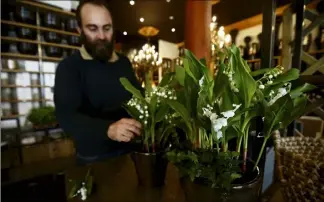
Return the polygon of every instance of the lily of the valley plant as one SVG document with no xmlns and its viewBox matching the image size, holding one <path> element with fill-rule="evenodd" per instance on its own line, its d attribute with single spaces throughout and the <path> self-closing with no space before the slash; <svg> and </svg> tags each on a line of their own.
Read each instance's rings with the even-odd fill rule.
<svg viewBox="0 0 324 202">
<path fill-rule="evenodd" d="M 270 68 L 252 72 L 247 64 L 240 55 L 239 49 L 234 46 L 218 50 L 219 62 L 218 70 L 215 76 L 211 73 L 204 60 L 198 60 L 189 50 L 185 50 L 185 55 L 183 59 L 184 65 L 176 68 L 176 78 L 181 87 L 178 93 L 178 100 L 171 100 L 167 103 L 181 115 L 184 124 L 179 126 L 184 130 L 189 144 L 181 145 L 168 153 L 169 160 L 177 166 L 182 174 L 189 176 L 192 180 L 203 179 L 210 183 L 213 187 L 230 188 L 234 180 L 241 177 L 246 172 L 253 172 L 252 168 L 246 167 L 249 132 L 252 124 L 256 117 L 263 117 L 264 123 L 264 142 L 257 161 L 254 168 L 256 168 L 262 155 L 267 141 L 275 130 L 286 127 L 295 119 L 302 115 L 307 101 L 305 92 L 315 87 L 307 84 L 293 88 L 291 81 L 298 79 L 299 72 L 296 68 L 283 73 L 283 67 Z"/>
<path fill-rule="evenodd" d="M 141 135 L 142 139 L 143 149 L 144 152 L 157 152 L 166 148 L 168 141 L 169 135 L 174 134 L 175 130 L 175 122 L 180 118 L 177 114 L 167 103 L 168 100 L 177 100 L 176 92 L 170 85 L 166 85 L 171 79 L 170 75 L 163 78 L 159 85 L 153 88 L 151 85 L 146 85 L 144 94 L 138 89 L 137 89 L 125 78 L 121 78 L 120 80 L 125 89 L 132 93 L 132 97 L 124 106 L 124 107 L 130 115 L 141 123 L 143 127 L 143 131 Z M 150 82 L 146 82 L 149 84 Z"/>
</svg>

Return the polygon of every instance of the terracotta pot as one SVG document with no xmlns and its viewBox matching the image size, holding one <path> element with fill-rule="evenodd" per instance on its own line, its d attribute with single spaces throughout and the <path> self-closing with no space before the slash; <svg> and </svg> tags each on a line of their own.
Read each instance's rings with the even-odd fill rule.
<svg viewBox="0 0 324 202">
<path fill-rule="evenodd" d="M 188 177 L 184 177 L 180 179 L 181 186 L 185 193 L 186 201 L 189 202 L 195 202 L 199 201 L 208 202 L 219 202 L 217 201 L 226 202 L 255 202 L 259 201 L 260 194 L 261 192 L 262 180 L 260 172 L 258 167 L 253 173 L 253 165 L 251 162 L 247 162 L 247 168 L 252 172 L 247 172 L 242 178 L 233 183 L 232 187 L 230 191 L 225 191 L 224 189 L 216 188 L 211 188 L 211 186 L 206 184 L 204 180 L 200 179 L 196 179 L 192 182 Z"/>
<path fill-rule="evenodd" d="M 135 166 L 138 179 L 138 182 L 140 186 L 149 187 L 156 187 L 163 186 L 164 184 L 167 166 L 168 162 L 166 158 L 164 156 L 165 152 L 153 153 L 149 153 L 133 152 L 131 155 L 133 161 Z"/>
</svg>

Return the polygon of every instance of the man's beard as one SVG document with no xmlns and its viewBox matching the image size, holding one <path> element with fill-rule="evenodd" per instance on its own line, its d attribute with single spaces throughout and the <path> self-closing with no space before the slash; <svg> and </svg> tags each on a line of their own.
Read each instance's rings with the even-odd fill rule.
<svg viewBox="0 0 324 202">
<path fill-rule="evenodd" d="M 105 40 L 97 40 L 93 41 L 88 38 L 84 33 L 83 30 L 80 35 L 80 40 L 89 54 L 95 59 L 106 62 L 107 61 L 111 59 L 114 49 L 114 47 L 113 36 L 111 41 Z"/>
</svg>

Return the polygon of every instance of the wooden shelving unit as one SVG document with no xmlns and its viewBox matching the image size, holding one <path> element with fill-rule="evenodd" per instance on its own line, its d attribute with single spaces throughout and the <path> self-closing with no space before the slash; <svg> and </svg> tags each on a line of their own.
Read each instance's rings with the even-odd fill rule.
<svg viewBox="0 0 324 202">
<path fill-rule="evenodd" d="M 1 57 L 2 59 L 34 61 L 38 61 L 38 71 L 34 69 L 31 71 L 25 70 L 25 67 L 5 68 L 0 69 L 2 72 L 12 76 L 18 73 L 24 73 L 37 74 L 38 80 L 40 85 L 15 85 L 14 83 L 10 83 L 7 85 L 2 85 L 0 89 L 9 88 L 13 90 L 17 88 L 29 88 L 38 89 L 40 99 L 16 99 L 8 97 L 7 98 L 0 100 L 5 103 L 9 103 L 12 107 L 24 102 L 36 102 L 40 103 L 40 106 L 46 105 L 46 101 L 51 103 L 52 99 L 45 99 L 45 88 L 52 88 L 53 86 L 45 85 L 45 74 L 56 74 L 53 72 L 43 71 L 44 67 L 44 62 L 52 62 L 57 63 L 61 61 L 64 57 L 53 57 L 47 56 L 43 53 L 47 47 L 54 47 L 61 48 L 64 50 L 71 51 L 79 49 L 79 46 L 70 45 L 63 41 L 60 43 L 56 43 L 44 41 L 42 34 L 49 32 L 53 32 L 62 36 L 71 36 L 80 37 L 79 33 L 67 31 L 63 29 L 59 29 L 50 27 L 46 27 L 42 25 L 41 14 L 48 13 L 54 13 L 65 19 L 71 18 L 75 18 L 75 13 L 63 10 L 59 8 L 40 2 L 28 0 L 16 0 L 13 5 L 18 6 L 24 6 L 32 12 L 36 13 L 36 24 L 29 24 L 24 22 L 5 19 L 1 19 L 1 24 L 11 26 L 9 27 L 27 28 L 37 32 L 36 40 L 21 38 L 10 35 L 1 36 L 1 41 L 9 44 L 22 43 L 27 43 L 37 45 L 37 54 L 33 55 L 17 53 L 18 52 L 1 52 Z M 24 114 L 13 114 L 9 116 L 2 116 L 1 119 L 15 119 L 26 116 Z"/>
</svg>

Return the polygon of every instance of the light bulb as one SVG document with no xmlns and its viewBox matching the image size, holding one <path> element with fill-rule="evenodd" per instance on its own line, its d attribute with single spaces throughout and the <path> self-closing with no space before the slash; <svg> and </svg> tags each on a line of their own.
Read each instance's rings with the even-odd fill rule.
<svg viewBox="0 0 324 202">
<path fill-rule="evenodd" d="M 134 5 L 136 3 L 134 2 L 136 1 L 132 0 L 128 2 L 131 4 L 129 5 Z"/>
<path fill-rule="evenodd" d="M 217 18 L 215 14 L 212 18 L 212 22 L 216 22 Z"/>
<path fill-rule="evenodd" d="M 142 16 L 140 19 L 140 22 L 144 22 L 144 18 Z"/>
</svg>

